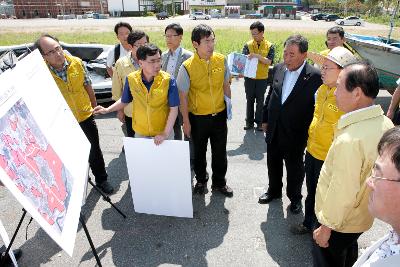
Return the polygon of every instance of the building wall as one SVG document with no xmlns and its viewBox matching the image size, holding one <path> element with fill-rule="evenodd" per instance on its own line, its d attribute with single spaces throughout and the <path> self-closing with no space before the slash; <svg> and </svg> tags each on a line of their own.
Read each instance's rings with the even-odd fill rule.
<svg viewBox="0 0 400 267">
<path fill-rule="evenodd" d="M 107 0 L 28 0 L 30 1 L 22 0 L 13 0 L 14 4 L 15 14 L 18 18 L 28 18 L 47 17 L 51 17 L 55 18 L 57 15 L 66 14 L 74 14 L 76 15 L 83 14 L 88 11 L 93 11 L 99 13 L 108 13 L 108 7 Z"/>
<path fill-rule="evenodd" d="M 134 1 L 130 0 L 108 0 L 108 9 L 110 13 L 111 13 L 115 11 L 123 11 L 127 12 L 132 11 L 139 11 L 139 2 L 138 0 Z"/>
</svg>

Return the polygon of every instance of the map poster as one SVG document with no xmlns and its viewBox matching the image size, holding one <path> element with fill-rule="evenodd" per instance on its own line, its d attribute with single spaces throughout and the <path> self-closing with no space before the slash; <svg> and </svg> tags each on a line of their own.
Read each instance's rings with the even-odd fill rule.
<svg viewBox="0 0 400 267">
<path fill-rule="evenodd" d="M 242 75 L 246 77 L 253 78 L 257 77 L 256 76 L 257 67 L 258 63 L 258 59 L 256 58 L 249 59 L 246 55 L 234 52 L 228 55 L 228 64 L 231 74 L 236 75 Z"/>
<path fill-rule="evenodd" d="M 17 200 L 38 223 L 41 227 L 66 253 L 72 256 L 87 175 L 90 145 L 61 94 L 39 52 L 35 51 L 17 63 L 16 67 L 3 73 L 0 78 L 0 180 Z"/>
<path fill-rule="evenodd" d="M 193 218 L 193 214 L 192 197 L 189 146 L 187 141 L 166 140 L 160 145 L 156 146 L 153 139 L 137 138 L 132 138 L 124 137 L 124 143 L 127 167 L 135 212 L 141 213 L 170 216 Z"/>
</svg>

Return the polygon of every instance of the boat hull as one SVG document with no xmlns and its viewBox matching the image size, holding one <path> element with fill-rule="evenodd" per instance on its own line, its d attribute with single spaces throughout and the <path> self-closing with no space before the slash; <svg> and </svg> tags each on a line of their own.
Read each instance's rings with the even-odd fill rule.
<svg viewBox="0 0 400 267">
<path fill-rule="evenodd" d="M 385 89 L 392 89 L 397 87 L 396 81 L 400 76 L 400 70 L 399 66 L 400 58 L 400 48 L 384 43 L 382 38 L 377 37 L 357 35 L 351 34 L 346 34 L 346 43 L 363 59 L 367 60 L 375 66 L 378 72 L 381 87 Z"/>
</svg>

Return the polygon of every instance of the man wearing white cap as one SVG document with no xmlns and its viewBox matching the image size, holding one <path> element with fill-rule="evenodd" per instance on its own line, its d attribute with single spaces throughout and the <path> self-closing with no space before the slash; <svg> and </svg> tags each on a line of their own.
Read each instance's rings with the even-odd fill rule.
<svg viewBox="0 0 400 267">
<path fill-rule="evenodd" d="M 336 124 L 334 138 L 321 170 L 317 186 L 315 200 L 315 213 L 320 225 L 313 233 L 314 240 L 312 253 L 314 266 L 326 266 L 343 267 L 352 266 L 358 258 L 358 246 L 357 241 L 360 235 L 372 226 L 373 219 L 368 210 L 368 200 L 370 191 L 366 185 L 366 181 L 370 174 L 375 161 L 378 155 L 376 147 L 384 132 L 393 127 L 393 123 L 383 114 L 382 108 L 378 105 L 374 105 L 374 101 L 379 91 L 379 81 L 377 71 L 372 65 L 365 63 L 357 63 L 346 66 L 340 73 L 337 82 L 337 88 L 335 92 L 337 107 L 345 113 Z"/>
<path fill-rule="evenodd" d="M 317 91 L 313 119 L 310 125 L 308 132 L 307 149 L 305 157 L 305 170 L 306 176 L 307 196 L 305 202 L 305 215 L 303 223 L 291 227 L 290 231 L 294 234 L 303 234 L 310 233 L 315 228 L 317 221 L 314 211 L 315 197 L 315 193 L 321 168 L 323 164 L 330 146 L 333 140 L 333 135 L 334 125 L 344 113 L 337 107 L 336 100 L 334 93 L 336 89 L 336 81 L 342 69 L 346 66 L 357 61 L 353 54 L 344 47 L 335 47 L 329 52 L 327 56 L 314 56 L 314 58 L 321 67 L 321 76 L 323 83 Z"/>
</svg>

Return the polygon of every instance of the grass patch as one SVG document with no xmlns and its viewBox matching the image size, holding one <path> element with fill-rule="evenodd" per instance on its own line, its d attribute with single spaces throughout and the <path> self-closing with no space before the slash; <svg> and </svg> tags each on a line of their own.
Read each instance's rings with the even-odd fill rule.
<svg viewBox="0 0 400 267">
<path fill-rule="evenodd" d="M 391 15 L 372 16 L 368 16 L 366 15 L 361 17 L 368 22 L 373 23 L 385 25 L 391 25 L 389 24 L 391 20 Z M 395 26 L 399 26 L 400 24 L 400 19 L 398 16 L 396 19 L 395 17 L 394 24 Z"/>
<path fill-rule="evenodd" d="M 241 30 L 231 29 L 215 29 L 216 41 L 216 51 L 226 55 L 234 51 L 241 52 L 244 44 L 251 38 L 249 30 Z M 55 36 L 61 41 L 68 43 L 92 43 L 115 44 L 117 40 L 114 32 L 93 32 L 84 31 L 80 32 L 67 32 L 63 33 L 55 32 L 48 32 Z M 12 33 L 0 34 L 0 45 L 3 46 L 20 44 L 33 42 L 42 34 L 38 32 L 24 34 Z M 290 31 L 269 32 L 267 31 L 265 35 L 267 39 L 275 45 L 275 62 L 281 61 L 283 50 L 283 44 L 287 37 L 295 33 Z M 325 35 L 318 33 L 303 33 L 309 39 L 309 51 L 320 51 L 325 49 Z M 151 42 L 159 46 L 162 51 L 166 50 L 165 41 L 163 35 L 164 34 L 163 29 L 159 29 L 151 28 L 151 30 L 146 30 Z M 190 32 L 185 30 L 182 45 L 189 50 L 193 50 L 193 49 L 190 39 Z"/>
</svg>

